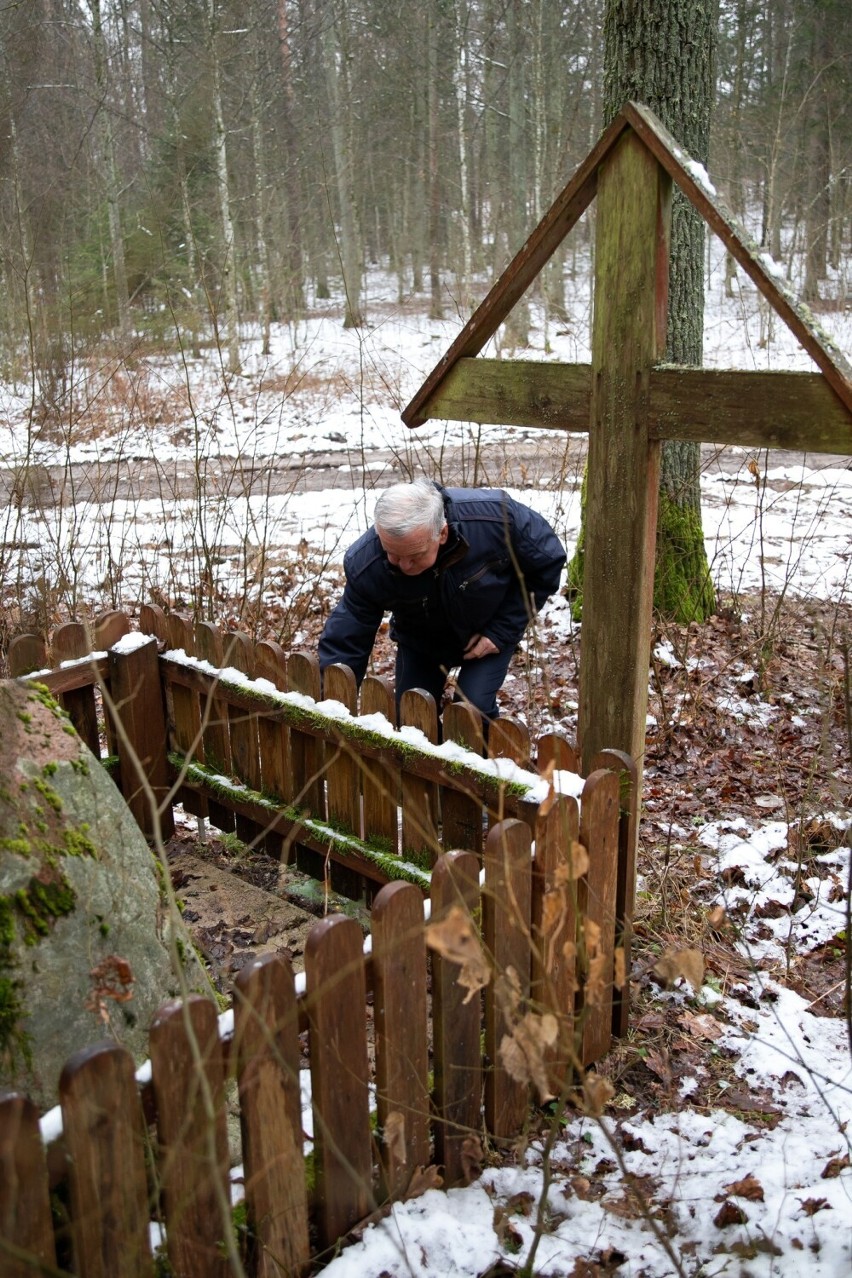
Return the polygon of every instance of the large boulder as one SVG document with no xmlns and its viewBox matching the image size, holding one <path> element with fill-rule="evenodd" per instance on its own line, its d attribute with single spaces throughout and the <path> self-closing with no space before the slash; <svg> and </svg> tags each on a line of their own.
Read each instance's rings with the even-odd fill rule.
<svg viewBox="0 0 852 1278">
<path fill-rule="evenodd" d="M 182 989 L 177 968 L 197 987 L 202 976 L 189 946 L 172 942 L 173 916 L 164 904 L 158 860 L 146 842 L 112 780 L 77 735 L 66 715 L 41 686 L 0 680 L 0 1086 L 25 1091 L 43 1108 L 55 1103 L 60 1070 L 70 1053 L 107 1037 L 124 1043 L 139 1062 L 147 1056 L 147 1033 L 156 1008 Z"/>
</svg>

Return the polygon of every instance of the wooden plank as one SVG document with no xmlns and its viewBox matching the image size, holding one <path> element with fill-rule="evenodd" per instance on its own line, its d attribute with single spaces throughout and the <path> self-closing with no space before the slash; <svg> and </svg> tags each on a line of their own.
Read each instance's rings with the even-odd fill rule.
<svg viewBox="0 0 852 1278">
<path fill-rule="evenodd" d="M 525 822 L 509 820 L 494 825 L 486 839 L 483 857 L 485 880 L 483 895 L 483 926 L 485 946 L 493 964 L 494 977 L 485 991 L 485 1053 L 492 1064 L 485 1076 L 485 1120 L 488 1131 L 497 1139 L 513 1139 L 522 1130 L 528 1111 L 529 1085 L 512 1078 L 503 1065 L 500 1050 L 504 1036 L 510 1037 L 528 1009 L 530 991 L 531 855 L 531 830 Z M 506 995 L 510 987 L 515 991 L 511 999 Z"/>
<path fill-rule="evenodd" d="M 542 735 L 538 740 L 536 746 L 536 767 L 539 773 L 544 773 L 551 765 L 554 771 L 567 771 L 579 774 L 580 766 L 577 751 L 573 744 L 563 735 L 557 732 L 549 732 Z"/>
<path fill-rule="evenodd" d="M 616 143 L 599 177 L 596 233 L 592 411 L 587 474 L 587 512 L 583 605 L 583 658 L 580 671 L 579 733 L 584 769 L 600 748 L 615 747 L 638 759 L 644 746 L 659 475 L 659 443 L 648 439 L 647 410 L 650 372 L 665 348 L 670 225 L 671 181 L 635 134 L 628 133 Z"/>
<path fill-rule="evenodd" d="M 328 818 L 331 823 L 360 836 L 361 824 L 360 795 L 360 779 L 356 748 L 353 744 L 342 738 L 337 742 L 326 745 L 326 785 Z M 338 701 L 354 715 L 357 709 L 357 687 L 353 672 L 347 666 L 335 663 L 323 670 L 323 690 L 325 699 Z"/>
<path fill-rule="evenodd" d="M 597 188 L 599 167 L 627 126 L 625 119 L 619 115 L 605 131 L 519 251 L 402 413 L 402 419 L 410 427 L 416 427 L 434 415 L 431 411 L 431 400 L 449 372 L 459 360 L 479 353 L 594 198 Z"/>
<path fill-rule="evenodd" d="M 125 651 L 109 650 L 110 678 L 114 708 L 123 730 L 118 737 L 120 788 L 134 818 L 148 841 L 167 840 L 174 834 L 174 823 L 171 803 L 167 754 L 167 735 L 156 641 L 151 638 L 140 646 Z"/>
<path fill-rule="evenodd" d="M 648 422 L 649 438 L 686 440 L 760 448 L 777 448 L 852 456 L 852 417 L 822 374 L 804 372 L 691 369 L 664 366 L 653 369 L 650 376 Z"/>
<path fill-rule="evenodd" d="M 168 634 L 166 618 L 163 609 L 158 605 L 144 603 L 140 606 L 139 627 L 141 633 L 154 636 L 161 645 L 165 646 Z"/>
<path fill-rule="evenodd" d="M 316 817 L 324 816 L 323 753 L 322 744 L 309 734 L 295 729 L 291 730 L 291 754 L 293 773 L 293 793 L 290 799 L 296 807 L 305 807 Z M 321 685 L 319 667 L 315 655 L 304 653 L 291 653 L 288 659 L 288 678 L 290 690 L 310 697 L 317 702 L 321 699 Z"/>
<path fill-rule="evenodd" d="M 328 821 L 336 829 L 362 836 L 359 753 L 357 745 L 341 735 L 334 734 L 325 747 L 326 796 Z M 332 664 L 323 671 L 323 698 L 340 702 L 354 715 L 357 708 L 358 693 L 354 674 L 346 665 Z M 335 862 L 331 866 L 331 881 L 333 889 L 354 900 L 363 900 L 367 891 L 367 882 L 361 876 Z"/>
<path fill-rule="evenodd" d="M 205 762 L 201 725 L 201 711 L 199 697 L 194 690 L 178 684 L 170 686 L 172 719 L 171 727 L 176 750 L 189 761 Z M 173 611 L 165 619 L 169 649 L 182 650 L 189 656 L 195 655 L 195 633 L 191 616 Z M 187 811 L 198 817 L 206 818 L 208 811 L 205 799 L 188 789 L 179 795 Z"/>
<path fill-rule="evenodd" d="M 93 620 L 92 627 L 92 646 L 95 650 L 108 649 L 131 631 L 130 623 L 128 615 L 120 610 L 113 610 L 100 615 Z"/>
<path fill-rule="evenodd" d="M 477 994 L 465 1002 L 467 991 L 458 984 L 459 964 L 432 953 L 432 992 L 435 1130 L 435 1162 L 444 1167 L 444 1181 L 449 1186 L 465 1180 L 465 1142 L 481 1128 L 482 1060 L 480 1043 L 481 999 Z M 452 851 L 440 857 L 433 870 L 431 889 L 432 921 L 438 923 L 445 919 L 452 909 L 459 908 L 473 919 L 480 905 L 478 858 L 470 852 Z"/>
<path fill-rule="evenodd" d="M 261 714 L 258 718 L 258 738 L 262 785 L 264 793 L 286 801 L 291 770 L 289 730 L 286 724 L 273 721 Z M 279 691 L 287 691 L 286 655 L 281 645 L 273 641 L 260 641 L 255 646 L 255 677 L 268 680 Z"/>
<path fill-rule="evenodd" d="M 46 644 L 42 637 L 30 634 L 18 634 L 10 640 L 7 651 L 7 660 L 10 677 L 15 678 L 31 674 L 36 671 L 44 671 L 48 665 Z"/>
<path fill-rule="evenodd" d="M 95 756 L 100 759 L 101 753 L 94 686 L 72 688 L 60 695 L 61 703 L 68 714 L 78 734 Z M 79 622 L 69 622 L 59 626 L 53 633 L 51 645 L 54 664 L 58 666 L 63 662 L 76 660 L 86 656 L 91 650 L 85 627 Z M 90 685 L 97 681 L 93 670 L 90 674 Z"/>
<path fill-rule="evenodd" d="M 537 1012 L 554 1014 L 558 1024 L 558 1037 L 552 1051 L 547 1052 L 553 1094 L 563 1096 L 579 1063 L 574 1041 L 574 1012 L 576 990 L 576 963 L 578 878 L 572 851 L 579 837 L 579 809 L 575 799 L 565 795 L 553 795 L 551 800 L 542 805 L 536 827 L 531 909 L 532 921 L 533 959 L 531 977 L 531 1001 Z"/>
<path fill-rule="evenodd" d="M 387 846 L 388 851 L 396 853 L 399 848 L 400 771 L 382 758 L 370 758 L 361 753 L 363 803 L 363 818 L 365 837 Z M 359 710 L 361 715 L 381 714 L 391 725 L 395 725 L 396 709 L 393 688 L 389 680 L 383 677 L 367 675 L 361 684 Z"/>
<path fill-rule="evenodd" d="M 635 896 L 640 792 L 638 782 L 638 770 L 634 760 L 621 751 L 603 750 L 592 761 L 593 769 L 610 768 L 619 777 L 619 808 L 618 861 L 615 913 L 616 919 L 615 945 L 623 950 L 625 982 L 621 990 L 615 988 L 613 994 L 613 1034 L 621 1038 L 627 1034 L 629 1025 L 631 953 Z"/>
<path fill-rule="evenodd" d="M 46 1158 L 40 1135 L 38 1109 L 28 1098 L 14 1092 L 0 1092 L 0 1253 L 3 1257 L 2 1270 L 4 1278 L 31 1278 L 39 1272 L 38 1263 L 56 1267 L 56 1255 L 49 1194 Z"/>
<path fill-rule="evenodd" d="M 467 792 L 459 778 L 455 783 L 442 786 L 440 796 L 442 821 L 441 842 L 444 850 L 467 850 L 481 856 L 483 843 L 483 825 L 485 813 L 481 800 Z M 481 716 L 470 707 L 461 702 L 451 702 L 445 708 L 442 725 L 444 738 L 462 745 L 481 756 L 483 752 L 483 734 Z"/>
<path fill-rule="evenodd" d="M 183 1278 L 231 1278 L 232 1272 L 224 1239 L 233 1246 L 228 1173 L 229 1166 L 224 1101 L 224 1065 L 215 1004 L 199 995 L 190 995 L 184 1003 L 173 999 L 157 1012 L 150 1031 L 150 1054 L 157 1111 L 158 1160 L 165 1212 L 168 1256 L 173 1270 Z"/>
<path fill-rule="evenodd" d="M 321 1248 L 330 1247 L 374 1208 L 368 1088 L 368 1067 L 365 1017 L 366 991 L 362 933 L 355 920 L 338 915 L 328 917 L 313 927 L 305 945 L 306 1005 L 310 1030 L 310 1050 L 316 1169 L 316 1220 Z"/>
<path fill-rule="evenodd" d="M 384 887 L 374 900 L 371 915 L 374 1027 L 375 1034 L 377 1114 L 381 1145 L 384 1193 L 392 1199 L 403 1196 L 417 1167 L 429 1163 L 428 1025 L 426 951 L 422 892 L 413 885 L 399 882 Z"/>
<path fill-rule="evenodd" d="M 149 1206 L 145 1163 L 146 1135 L 132 1055 L 117 1044 L 105 1043 L 76 1052 L 67 1062 L 60 1077 L 59 1092 L 68 1159 L 71 1229 L 75 1271 L 89 1278 L 150 1278 L 154 1271 L 149 1239 Z"/>
<path fill-rule="evenodd" d="M 509 717 L 501 717 L 490 723 L 487 754 L 491 758 L 509 758 L 523 769 L 529 769 L 531 757 L 531 744 L 529 728 L 522 722 Z"/>
<path fill-rule="evenodd" d="M 411 773 L 403 764 L 401 779 L 401 798 L 402 820 L 401 843 L 403 856 L 413 859 L 416 863 L 433 864 L 442 851 L 439 836 L 440 817 L 439 792 L 437 785 Z M 431 694 L 419 689 L 408 689 L 401 696 L 399 713 L 400 725 L 418 728 L 431 743 L 438 743 L 438 719 L 436 703 Z"/>
<path fill-rule="evenodd" d="M 810 311 L 795 299 L 786 286 L 779 280 L 767 255 L 737 222 L 715 193 L 696 178 L 691 159 L 652 111 L 643 105 L 630 101 L 622 110 L 621 115 L 698 211 L 818 366 L 848 413 L 852 415 L 852 368 L 839 348 L 816 323 Z"/>
<path fill-rule="evenodd" d="M 619 845 L 619 778 L 613 771 L 597 770 L 590 775 L 584 786 L 581 799 L 580 840 L 588 852 L 589 864 L 585 889 L 580 896 L 581 928 L 585 928 L 584 961 L 582 971 L 582 1059 L 585 1066 L 601 1059 L 610 1048 L 613 1016 L 613 985 Z M 588 924 L 592 924 L 597 938 L 594 943 L 590 942 Z"/>
<path fill-rule="evenodd" d="M 234 990 L 234 1045 L 239 1092 L 246 1199 L 250 1232 L 255 1240 L 255 1278 L 286 1278 L 305 1273 L 310 1261 L 307 1194 L 302 1139 L 298 1013 L 292 968 L 285 958 L 267 953 L 236 975 Z"/>
<path fill-rule="evenodd" d="M 552 429 L 584 434 L 588 432 L 591 392 L 591 366 L 587 364 L 565 364 L 526 360 L 468 358 L 459 360 L 441 383 L 429 405 L 429 417 L 443 420 Z"/>
<path fill-rule="evenodd" d="M 258 716 L 256 712 L 229 702 L 227 708 L 229 727 L 231 769 L 233 777 L 260 793 L 262 785 L 258 740 Z M 254 678 L 254 647 L 248 636 L 242 632 L 232 630 L 223 639 L 223 667 L 237 670 L 250 678 Z M 254 845 L 264 832 L 262 828 L 237 816 L 236 833 L 247 845 Z"/>
<path fill-rule="evenodd" d="M 231 768 L 230 744 L 227 703 L 216 694 L 218 682 L 214 679 L 208 685 L 200 699 L 203 756 L 206 764 L 224 776 L 230 776 Z M 215 624 L 202 620 L 195 622 L 195 650 L 199 659 L 206 661 L 218 671 L 223 665 L 223 650 L 221 630 Z M 209 796 L 207 806 L 207 815 L 210 822 L 219 829 L 226 832 L 234 832 L 235 820 L 233 812 Z"/>
<path fill-rule="evenodd" d="M 274 721 L 259 713 L 257 723 L 259 756 L 263 793 L 285 804 L 291 775 L 290 734 L 286 724 Z M 286 656 L 281 645 L 273 641 L 261 641 L 255 644 L 255 677 L 266 679 L 278 690 L 283 692 L 287 690 Z M 287 859 L 288 847 L 278 832 L 267 830 L 263 839 L 265 850 L 279 859 Z"/>
</svg>

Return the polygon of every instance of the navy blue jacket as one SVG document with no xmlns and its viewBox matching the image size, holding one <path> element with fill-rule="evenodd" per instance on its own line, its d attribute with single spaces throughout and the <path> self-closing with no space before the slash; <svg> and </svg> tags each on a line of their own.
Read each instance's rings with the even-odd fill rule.
<svg viewBox="0 0 852 1278">
<path fill-rule="evenodd" d="M 456 664 L 472 634 L 487 636 L 500 649 L 515 648 L 532 616 L 558 588 L 567 553 L 546 519 L 498 489 L 440 488 L 443 497 L 449 536 L 432 568 L 410 577 L 390 565 L 374 527 L 361 536 L 347 551 L 344 560 L 346 583 L 342 597 L 329 617 L 319 643 L 320 668 L 338 661 L 350 667 L 361 682 L 384 612 L 391 611 L 391 635 L 398 643 L 428 654 L 456 655 Z"/>
</svg>

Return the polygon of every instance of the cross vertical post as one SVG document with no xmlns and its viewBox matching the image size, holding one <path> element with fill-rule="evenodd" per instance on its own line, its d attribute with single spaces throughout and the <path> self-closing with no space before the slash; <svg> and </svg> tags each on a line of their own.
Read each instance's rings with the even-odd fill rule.
<svg viewBox="0 0 852 1278">
<path fill-rule="evenodd" d="M 593 758 L 604 748 L 621 749 L 641 763 L 644 747 L 653 592 L 660 444 L 648 435 L 650 373 L 665 351 L 672 179 L 630 130 L 618 142 L 598 178 L 591 400 L 586 504 L 586 530 L 580 674 L 579 738 L 584 772 L 588 772 Z"/>
</svg>

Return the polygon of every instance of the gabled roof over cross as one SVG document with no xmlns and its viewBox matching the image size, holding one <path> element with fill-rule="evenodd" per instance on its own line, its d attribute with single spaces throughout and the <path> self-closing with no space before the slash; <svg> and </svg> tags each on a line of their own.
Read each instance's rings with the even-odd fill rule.
<svg viewBox="0 0 852 1278">
<path fill-rule="evenodd" d="M 805 307 L 797 301 L 780 277 L 777 266 L 742 229 L 714 192 L 702 167 L 691 160 L 649 108 L 627 102 L 401 414 L 404 422 L 414 428 L 431 418 L 547 427 L 584 432 L 590 428 L 591 365 L 475 359 L 598 193 L 600 179 L 625 132 L 632 131 L 671 179 L 677 184 L 814 361 L 821 373 L 757 372 L 695 369 L 656 365 L 651 372 L 647 407 L 649 439 L 669 438 L 852 454 L 852 367 Z"/>
</svg>

